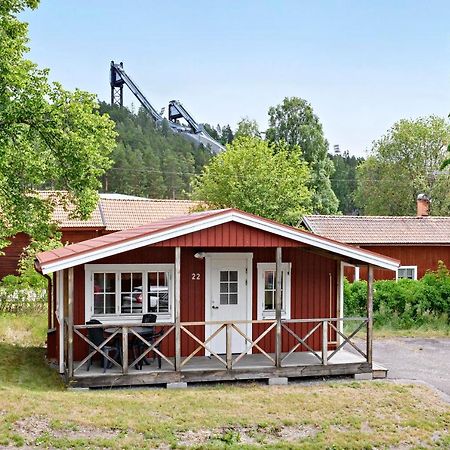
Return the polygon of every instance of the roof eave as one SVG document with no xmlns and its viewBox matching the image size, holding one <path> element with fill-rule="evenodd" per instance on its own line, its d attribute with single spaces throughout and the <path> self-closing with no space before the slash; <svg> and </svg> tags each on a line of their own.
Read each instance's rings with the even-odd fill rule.
<svg viewBox="0 0 450 450">
<path fill-rule="evenodd" d="M 197 218 L 177 226 L 115 244 L 94 250 L 84 252 L 74 256 L 64 257 L 52 262 L 40 262 L 44 274 L 86 263 L 137 248 L 158 243 L 162 241 L 178 237 L 184 234 L 198 231 L 232 221 L 256 228 L 336 254 L 364 263 L 389 270 L 396 270 L 399 266 L 399 261 L 342 243 L 318 236 L 314 234 L 283 225 L 239 211 L 227 209 L 205 217 Z"/>
</svg>

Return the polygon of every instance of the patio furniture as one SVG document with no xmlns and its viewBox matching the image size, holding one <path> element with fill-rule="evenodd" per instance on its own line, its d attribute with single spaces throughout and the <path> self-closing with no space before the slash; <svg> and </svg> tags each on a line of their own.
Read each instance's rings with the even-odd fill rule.
<svg viewBox="0 0 450 450">
<path fill-rule="evenodd" d="M 87 330 L 88 338 L 96 347 L 100 347 L 105 340 L 104 336 L 104 332 L 102 328 L 88 328 Z M 109 345 L 105 345 L 100 348 L 105 354 L 109 356 L 113 353 L 116 357 L 119 353 L 118 348 L 114 346 Z M 107 368 L 111 368 L 112 364 L 104 355 L 100 355 L 102 356 L 102 361 L 103 373 L 105 373 Z M 101 322 L 95 319 L 86 322 L 86 325 L 101 325 Z M 87 371 L 89 371 L 92 364 L 92 359 L 95 354 L 88 359 L 87 365 Z M 97 351 L 93 346 L 89 346 L 89 353 L 93 351 Z"/>
<path fill-rule="evenodd" d="M 142 327 L 146 330 L 144 338 L 151 344 L 155 342 L 158 337 L 162 335 L 162 332 L 155 333 L 155 327 Z M 136 338 L 133 344 L 133 350 L 135 358 L 139 355 L 143 353 L 148 346 L 143 342 L 140 339 Z M 157 318 L 156 314 L 144 314 L 142 319 L 142 323 L 148 324 L 149 323 L 156 323 Z M 136 370 L 141 370 L 144 363 L 148 365 L 149 364 L 148 359 L 144 356 L 135 366 Z M 153 361 L 157 356 L 158 360 L 158 368 L 161 369 L 161 356 L 157 352 L 153 351 Z M 159 351 L 160 347 L 158 343 L 155 348 Z"/>
</svg>

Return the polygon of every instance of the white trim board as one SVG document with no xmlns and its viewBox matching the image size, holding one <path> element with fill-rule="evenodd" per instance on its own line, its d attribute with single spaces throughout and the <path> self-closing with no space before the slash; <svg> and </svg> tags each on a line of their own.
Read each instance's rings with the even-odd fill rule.
<svg viewBox="0 0 450 450">
<path fill-rule="evenodd" d="M 324 250 L 382 268 L 395 271 L 399 265 L 396 261 L 364 250 L 314 235 L 310 233 L 295 229 L 234 210 L 230 210 L 200 219 L 193 223 L 191 222 L 150 234 L 90 251 L 70 257 L 65 257 L 47 264 L 41 263 L 41 271 L 45 274 L 82 264 L 138 248 L 154 244 L 184 235 L 227 223 L 234 222 L 254 228 Z"/>
</svg>

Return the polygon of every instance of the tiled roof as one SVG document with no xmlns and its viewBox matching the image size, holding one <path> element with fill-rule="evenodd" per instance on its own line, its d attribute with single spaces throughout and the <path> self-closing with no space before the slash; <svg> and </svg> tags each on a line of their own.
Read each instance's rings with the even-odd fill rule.
<svg viewBox="0 0 450 450">
<path fill-rule="evenodd" d="M 190 213 L 199 203 L 187 200 L 137 199 L 124 199 L 104 198 L 100 197 L 100 206 L 106 230 L 114 231 L 132 228 L 171 217 L 181 216 Z"/>
<path fill-rule="evenodd" d="M 412 216 L 364 216 L 311 215 L 303 217 L 303 223 L 309 230 L 318 235 L 350 244 L 377 244 L 381 245 L 404 244 L 424 245 L 429 244 L 450 244 L 450 217 L 428 216 L 424 217 Z"/>
<path fill-rule="evenodd" d="M 50 197 L 54 199 L 56 204 L 53 214 L 53 219 L 59 224 L 61 228 L 103 228 L 104 225 L 100 210 L 100 203 L 96 206 L 89 219 L 85 221 L 78 219 L 71 219 L 70 214 L 73 209 L 73 207 L 69 205 L 65 208 L 58 200 L 58 196 L 63 191 L 39 191 L 39 197 L 49 198 Z"/>
<path fill-rule="evenodd" d="M 120 194 L 108 194 L 100 194 L 99 203 L 88 220 L 84 221 L 77 219 L 69 219 L 71 207 L 69 206 L 68 211 L 59 203 L 55 208 L 53 216 L 55 221 L 59 223 L 61 228 L 103 228 L 109 231 L 117 231 L 131 228 L 168 218 L 188 214 L 199 205 L 199 202 L 187 200 L 155 199 L 150 199 Z M 48 197 L 54 195 L 55 191 L 41 191 L 39 194 L 44 197 Z"/>
</svg>

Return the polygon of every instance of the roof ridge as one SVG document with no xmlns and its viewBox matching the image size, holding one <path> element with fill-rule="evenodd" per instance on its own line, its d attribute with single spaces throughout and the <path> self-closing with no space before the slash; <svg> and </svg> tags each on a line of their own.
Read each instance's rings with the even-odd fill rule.
<svg viewBox="0 0 450 450">
<path fill-rule="evenodd" d="M 378 219 L 389 219 L 393 220 L 400 219 L 419 219 L 423 220 L 432 219 L 450 219 L 450 216 L 430 216 L 432 215 L 426 216 L 376 216 L 364 215 L 360 216 L 354 215 L 305 215 L 304 218 L 309 219 L 319 218 L 332 219 L 361 219 L 365 220 Z"/>
<path fill-rule="evenodd" d="M 150 202 L 182 202 L 197 203 L 201 203 L 201 202 L 197 200 L 181 199 L 165 199 L 141 198 L 116 198 L 100 197 L 101 202 L 102 201 L 120 201 L 135 202 L 139 201 Z"/>
</svg>

